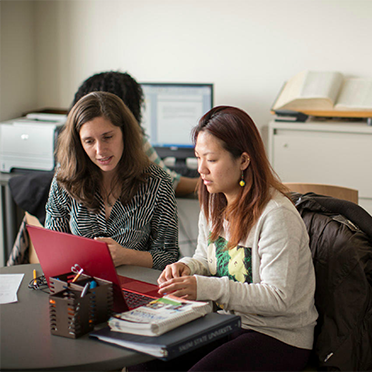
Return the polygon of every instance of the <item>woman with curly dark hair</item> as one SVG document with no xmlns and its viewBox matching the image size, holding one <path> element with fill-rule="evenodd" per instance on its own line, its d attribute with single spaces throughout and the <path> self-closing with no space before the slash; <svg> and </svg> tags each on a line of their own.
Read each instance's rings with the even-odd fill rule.
<svg viewBox="0 0 372 372">
<path fill-rule="evenodd" d="M 109 92 L 114 94 L 121 98 L 125 104 L 130 110 L 139 124 L 141 123 L 141 108 L 144 101 L 144 97 L 142 89 L 140 85 L 130 74 L 117 71 L 108 71 L 95 74 L 85 80 L 80 86 L 75 94 L 71 107 L 72 107 L 84 96 L 92 92 L 97 91 Z"/>
</svg>

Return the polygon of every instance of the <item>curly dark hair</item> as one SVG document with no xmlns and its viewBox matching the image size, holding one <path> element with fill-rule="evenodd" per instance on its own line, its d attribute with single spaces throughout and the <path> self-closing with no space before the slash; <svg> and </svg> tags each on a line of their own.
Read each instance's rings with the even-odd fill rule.
<svg viewBox="0 0 372 372">
<path fill-rule="evenodd" d="M 144 95 L 140 84 L 126 72 L 114 71 L 106 71 L 108 72 L 103 72 L 93 75 L 84 81 L 80 86 L 77 92 L 76 92 L 70 109 L 84 96 L 94 91 L 102 91 L 114 94 L 121 98 L 125 104 L 130 110 L 136 119 L 139 125 L 141 125 L 142 114 L 141 113 L 141 109 L 144 103 Z"/>
</svg>

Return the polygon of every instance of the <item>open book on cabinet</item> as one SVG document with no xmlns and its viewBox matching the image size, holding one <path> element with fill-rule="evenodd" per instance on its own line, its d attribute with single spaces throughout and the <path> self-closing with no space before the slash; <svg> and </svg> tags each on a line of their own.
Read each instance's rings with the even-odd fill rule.
<svg viewBox="0 0 372 372">
<path fill-rule="evenodd" d="M 281 114 L 289 111 L 298 112 L 311 116 L 337 117 L 345 117 L 368 118 L 372 118 L 372 78 L 363 78 L 345 77 L 342 73 L 334 71 L 303 71 L 290 79 L 285 83 L 271 110 L 273 114 Z"/>
</svg>

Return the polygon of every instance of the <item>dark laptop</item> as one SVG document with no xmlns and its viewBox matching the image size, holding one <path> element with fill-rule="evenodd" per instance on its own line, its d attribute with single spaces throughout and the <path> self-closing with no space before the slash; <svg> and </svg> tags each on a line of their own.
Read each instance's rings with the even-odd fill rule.
<svg viewBox="0 0 372 372">
<path fill-rule="evenodd" d="M 157 285 L 152 284 L 126 277 L 117 275 L 116 270 L 110 252 L 106 243 L 87 238 L 34 226 L 27 225 L 27 229 L 39 260 L 42 269 L 49 286 L 49 278 L 64 274 L 71 272 L 72 267 L 76 265 L 84 269 L 84 274 L 98 278 L 107 280 L 113 282 L 114 302 L 114 312 L 120 312 L 128 310 L 160 297 Z"/>
</svg>

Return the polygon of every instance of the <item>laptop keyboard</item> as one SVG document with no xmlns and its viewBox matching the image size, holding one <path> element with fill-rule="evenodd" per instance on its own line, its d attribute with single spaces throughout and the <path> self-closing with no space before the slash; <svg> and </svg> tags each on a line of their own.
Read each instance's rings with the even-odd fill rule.
<svg viewBox="0 0 372 372">
<path fill-rule="evenodd" d="M 145 305 L 153 300 L 155 298 L 131 292 L 124 290 L 123 291 L 124 297 L 127 304 L 130 309 Z"/>
</svg>

